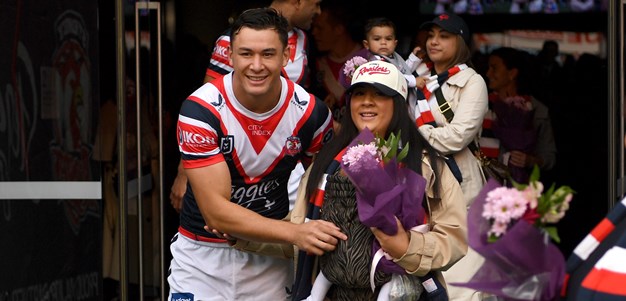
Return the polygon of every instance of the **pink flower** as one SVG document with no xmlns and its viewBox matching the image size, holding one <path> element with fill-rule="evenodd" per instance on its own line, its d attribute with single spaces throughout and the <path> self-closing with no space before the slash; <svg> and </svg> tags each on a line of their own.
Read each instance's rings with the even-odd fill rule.
<svg viewBox="0 0 626 301">
<path fill-rule="evenodd" d="M 488 232 L 489 235 L 493 235 L 497 237 L 504 235 L 508 227 L 508 223 L 497 222 L 497 221 L 493 223 L 491 228 Z"/>
<path fill-rule="evenodd" d="M 353 75 L 356 69 L 361 65 L 368 62 L 368 60 L 360 56 L 355 56 L 347 61 L 344 65 L 343 72 L 346 76 L 348 78 L 352 78 Z"/>
<path fill-rule="evenodd" d="M 493 242 L 499 239 L 502 235 L 506 234 L 507 230 L 520 220 L 526 221 L 530 224 L 542 229 L 544 232 L 557 242 L 560 241 L 556 229 L 552 224 L 556 223 L 562 219 L 568 209 L 573 196 L 574 191 L 568 186 L 562 186 L 556 189 L 554 183 L 548 190 L 544 192 L 544 186 L 539 180 L 539 168 L 535 166 L 531 175 L 529 184 L 520 184 L 514 181 L 514 188 L 502 187 L 494 187 L 487 191 L 482 204 L 483 208 L 481 214 L 483 218 L 489 221 L 491 229 L 488 232 L 488 241 Z"/>
<path fill-rule="evenodd" d="M 378 163 L 380 162 L 380 158 L 377 147 L 374 142 L 367 144 L 359 144 L 349 148 L 346 152 L 342 158 L 343 163 L 353 172 L 357 172 L 363 169 L 373 169 L 378 168 Z"/>
<path fill-rule="evenodd" d="M 500 187 L 488 192 L 484 207 L 483 217 L 495 220 L 496 223 L 502 223 L 507 224 L 511 222 L 511 220 L 518 219 L 522 216 L 527 209 L 528 202 L 524 197 L 524 195 L 518 189 L 504 187 Z"/>
</svg>

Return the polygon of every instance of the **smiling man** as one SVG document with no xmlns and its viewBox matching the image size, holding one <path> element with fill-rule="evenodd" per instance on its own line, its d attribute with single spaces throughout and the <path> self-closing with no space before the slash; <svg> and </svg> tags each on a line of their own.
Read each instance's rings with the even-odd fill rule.
<svg viewBox="0 0 626 301">
<path fill-rule="evenodd" d="M 287 43 L 288 22 L 273 8 L 260 8 L 246 11 L 233 24 L 230 38 L 232 42 L 229 57 L 234 70 L 221 78 L 205 84 L 186 99 L 181 108 L 178 124 L 178 140 L 183 166 L 188 177 L 190 186 L 185 195 L 180 215 L 180 227 L 171 244 L 172 258 L 168 280 L 170 287 L 170 300 L 191 299 L 196 300 L 286 300 L 293 280 L 293 268 L 290 260 L 243 252 L 231 247 L 226 240 L 204 230 L 204 225 L 236 238 L 264 242 L 275 242 L 292 244 L 305 251 L 318 254 L 334 250 L 338 240 L 347 238 L 334 224 L 320 220 L 297 225 L 281 220 L 288 214 L 289 204 L 287 185 L 290 173 L 299 161 L 309 164 L 313 156 L 332 135 L 332 116 L 325 105 L 298 85 L 280 75 L 289 58 Z"/>
<path fill-rule="evenodd" d="M 314 17 L 320 14 L 320 6 L 321 0 L 273 0 L 269 7 L 278 11 L 288 21 L 288 35 L 287 42 L 289 53 L 287 64 L 281 67 L 281 75 L 306 88 L 309 81 L 308 52 L 308 39 L 305 31 L 310 29 Z M 206 72 L 204 83 L 209 82 L 222 77 L 232 71 L 234 67 L 229 56 L 231 45 L 231 29 L 229 28 L 216 40 Z M 181 210 L 183 197 L 187 189 L 187 176 L 181 163 L 178 167 L 176 178 L 171 188 L 170 199 L 171 204 L 177 211 Z M 295 201 L 297 187 L 304 171 L 300 163 L 296 170 L 292 173 L 288 188 L 291 201 Z"/>
</svg>

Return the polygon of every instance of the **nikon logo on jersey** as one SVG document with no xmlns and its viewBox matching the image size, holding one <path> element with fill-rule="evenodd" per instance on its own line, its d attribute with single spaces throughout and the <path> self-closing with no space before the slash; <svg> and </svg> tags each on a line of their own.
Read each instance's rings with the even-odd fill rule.
<svg viewBox="0 0 626 301">
<path fill-rule="evenodd" d="M 181 146 L 184 144 L 188 145 L 190 147 L 196 147 L 208 145 L 215 145 L 216 143 L 215 138 L 210 136 L 200 134 L 184 130 L 179 125 L 178 137 L 178 141 Z"/>
</svg>

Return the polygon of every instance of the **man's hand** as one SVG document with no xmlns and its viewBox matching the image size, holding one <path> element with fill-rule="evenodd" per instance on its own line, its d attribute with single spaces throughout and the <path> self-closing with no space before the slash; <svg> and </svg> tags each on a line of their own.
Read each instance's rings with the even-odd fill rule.
<svg viewBox="0 0 626 301">
<path fill-rule="evenodd" d="M 327 221 L 317 220 L 313 220 L 302 224 L 295 225 L 296 230 L 293 234 L 294 236 L 293 244 L 297 246 L 299 249 L 315 255 L 322 255 L 326 252 L 334 251 L 339 240 L 346 240 L 347 236 L 341 232 L 339 228 L 332 223 Z"/>
<path fill-rule="evenodd" d="M 347 236 L 341 232 L 339 228 L 329 221 L 315 220 L 302 224 L 294 225 L 295 227 L 293 244 L 297 246 L 301 250 L 317 255 L 322 255 L 326 252 L 332 251 L 335 249 L 339 239 L 346 240 Z M 218 237 L 224 239 L 226 239 L 231 246 L 235 244 L 238 238 L 211 228 L 207 224 L 203 227 L 207 232 L 212 233 Z"/>
<path fill-rule="evenodd" d="M 182 163 L 180 162 L 177 175 L 171 188 L 170 199 L 171 204 L 176 211 L 180 212 L 182 205 L 182 201 L 185 194 L 186 193 L 187 183 L 188 180 L 184 170 L 182 167 Z"/>
</svg>

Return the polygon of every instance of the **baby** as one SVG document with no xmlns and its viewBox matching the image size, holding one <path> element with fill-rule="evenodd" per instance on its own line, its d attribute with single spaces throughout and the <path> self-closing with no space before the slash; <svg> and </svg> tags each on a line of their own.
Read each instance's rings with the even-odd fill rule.
<svg viewBox="0 0 626 301">
<path fill-rule="evenodd" d="M 363 45 L 370 53 L 374 58 L 392 63 L 403 73 L 407 81 L 409 88 L 423 88 L 430 75 L 428 68 L 421 58 L 425 53 L 419 46 L 415 47 L 409 56 L 406 61 L 395 51 L 398 42 L 396 36 L 396 29 L 395 25 L 390 19 L 382 17 L 370 18 L 365 25 L 365 40 L 363 40 Z"/>
</svg>

